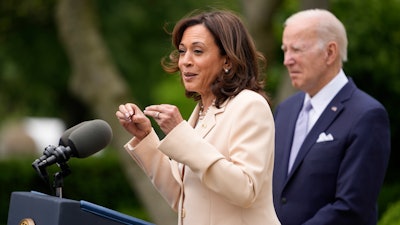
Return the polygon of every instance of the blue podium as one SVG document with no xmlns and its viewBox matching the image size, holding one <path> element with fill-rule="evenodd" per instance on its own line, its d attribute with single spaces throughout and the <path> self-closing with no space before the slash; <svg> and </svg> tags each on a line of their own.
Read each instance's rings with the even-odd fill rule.
<svg viewBox="0 0 400 225">
<path fill-rule="evenodd" d="M 146 221 L 94 204 L 83 200 L 79 201 L 56 197 L 36 192 L 12 192 L 10 202 L 7 225 L 123 225 L 155 225 Z"/>
</svg>

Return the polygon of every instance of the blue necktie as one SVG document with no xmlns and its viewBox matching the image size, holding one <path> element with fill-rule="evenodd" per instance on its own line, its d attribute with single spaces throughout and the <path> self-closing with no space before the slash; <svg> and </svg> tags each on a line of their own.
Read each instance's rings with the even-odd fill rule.
<svg viewBox="0 0 400 225">
<path fill-rule="evenodd" d="M 308 132 L 308 122 L 309 112 L 312 108 L 312 106 L 310 100 L 309 100 L 304 103 L 304 104 L 302 109 L 299 114 L 296 124 L 294 136 L 290 155 L 289 162 L 288 172 L 289 174 L 291 170 L 298 153 L 303 142 Z"/>
</svg>

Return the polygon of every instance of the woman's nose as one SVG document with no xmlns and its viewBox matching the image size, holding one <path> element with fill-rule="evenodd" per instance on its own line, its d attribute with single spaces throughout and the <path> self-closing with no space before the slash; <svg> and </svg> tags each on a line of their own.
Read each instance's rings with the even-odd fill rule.
<svg viewBox="0 0 400 225">
<path fill-rule="evenodd" d="M 184 66 L 188 66 L 192 65 L 192 58 L 190 53 L 186 52 L 185 54 L 181 55 L 180 59 L 181 61 Z"/>
</svg>

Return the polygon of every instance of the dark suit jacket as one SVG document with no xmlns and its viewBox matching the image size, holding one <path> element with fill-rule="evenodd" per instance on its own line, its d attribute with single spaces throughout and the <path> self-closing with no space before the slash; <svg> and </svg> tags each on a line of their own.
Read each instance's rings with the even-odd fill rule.
<svg viewBox="0 0 400 225">
<path fill-rule="evenodd" d="M 288 161 L 297 117 L 303 103 L 304 93 L 298 93 L 288 99 L 278 106 L 275 112 L 276 140 L 275 145 L 275 163 L 273 179 L 273 193 L 275 209 L 282 225 L 291 225 L 308 224 L 323 225 L 327 224 L 338 225 L 372 225 L 377 223 L 377 210 L 376 203 L 387 168 L 390 152 L 390 128 L 387 112 L 379 102 L 357 88 L 351 79 L 346 84 L 328 105 L 305 139 L 290 174 L 287 175 Z M 323 132 L 332 135 L 335 140 L 316 143 L 319 136 Z"/>
</svg>

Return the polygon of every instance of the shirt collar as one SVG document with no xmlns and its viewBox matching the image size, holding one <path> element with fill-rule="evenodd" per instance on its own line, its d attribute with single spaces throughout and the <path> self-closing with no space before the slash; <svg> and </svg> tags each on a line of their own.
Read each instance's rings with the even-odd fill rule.
<svg viewBox="0 0 400 225">
<path fill-rule="evenodd" d="M 326 107 L 341 89 L 345 86 L 348 81 L 348 79 L 343 70 L 342 68 L 337 75 L 326 85 L 315 95 L 311 98 L 307 93 L 305 96 L 304 102 L 305 102 L 310 99 L 311 99 L 311 104 L 313 107 L 313 109 L 317 115 L 323 114 L 322 113 Z"/>
</svg>

